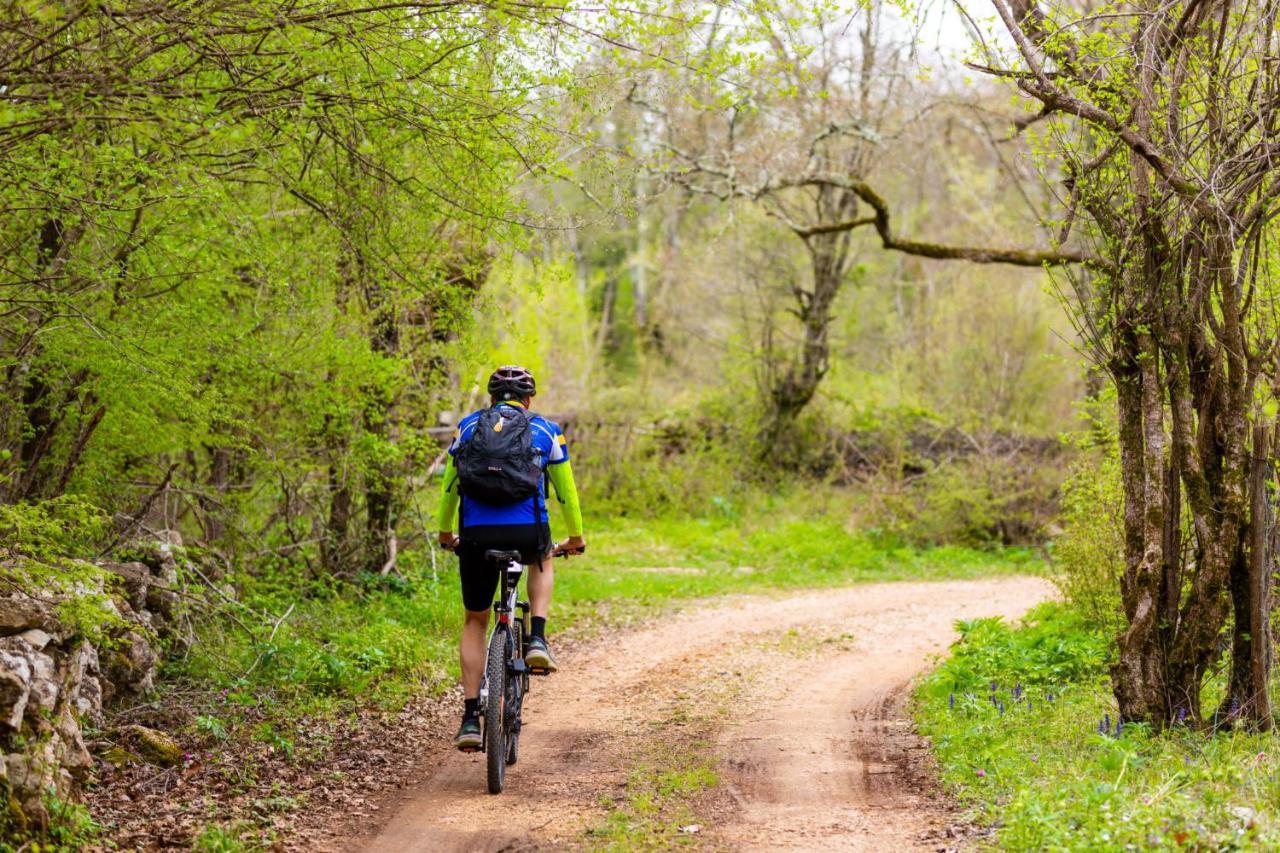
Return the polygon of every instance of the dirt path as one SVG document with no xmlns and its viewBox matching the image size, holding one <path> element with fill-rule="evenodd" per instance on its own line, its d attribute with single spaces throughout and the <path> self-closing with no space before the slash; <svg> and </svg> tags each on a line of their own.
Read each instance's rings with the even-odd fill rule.
<svg viewBox="0 0 1280 853">
<path fill-rule="evenodd" d="M 902 756 L 919 749 L 898 710 L 907 685 L 954 638 L 953 621 L 990 615 L 1017 616 L 1052 592 L 1045 582 L 1027 577 L 972 581 L 880 584 L 774 598 L 735 598 L 691 610 L 654 627 L 625 634 L 612 646 L 598 644 L 561 660 L 562 672 L 536 681 L 528 703 L 520 763 L 508 770 L 506 794 L 485 794 L 483 759 L 443 752 L 427 765 L 419 786 L 405 791 L 378 834 L 345 842 L 338 849 L 388 851 L 525 850 L 583 846 L 587 831 L 605 821 L 609 802 L 624 798 L 629 775 L 656 743 L 669 744 L 717 767 L 721 784 L 694 806 L 701 823 L 689 839 L 712 849 L 936 849 L 948 818 Z"/>
</svg>

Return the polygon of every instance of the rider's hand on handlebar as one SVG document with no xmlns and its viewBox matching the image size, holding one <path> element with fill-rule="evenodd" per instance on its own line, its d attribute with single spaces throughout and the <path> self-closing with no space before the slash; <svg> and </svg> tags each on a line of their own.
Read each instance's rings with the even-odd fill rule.
<svg viewBox="0 0 1280 853">
<path fill-rule="evenodd" d="M 554 556 L 580 555 L 585 552 L 585 541 L 583 537 L 579 536 L 574 536 L 566 539 L 557 545 L 554 550 Z"/>
<path fill-rule="evenodd" d="M 438 542 L 440 547 L 447 551 L 455 551 L 460 541 L 460 539 L 451 531 L 440 531 L 438 535 Z"/>
</svg>

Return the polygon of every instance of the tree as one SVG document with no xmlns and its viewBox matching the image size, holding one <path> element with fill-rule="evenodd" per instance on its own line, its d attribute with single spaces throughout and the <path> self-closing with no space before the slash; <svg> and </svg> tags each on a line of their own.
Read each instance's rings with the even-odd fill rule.
<svg viewBox="0 0 1280 853">
<path fill-rule="evenodd" d="M 550 134 L 519 112 L 535 77 L 521 35 L 545 25 L 527 10 L 508 15 L 467 3 L 368 5 L 332 0 L 290 6 L 233 0 L 213 6 L 17 5 L 0 17 L 0 376 L 7 392 L 0 408 L 0 501 L 41 500 L 72 489 L 114 509 L 134 505 L 129 495 L 162 486 L 173 493 L 171 516 L 194 515 L 209 545 L 229 548 L 247 543 L 303 560 L 317 541 L 341 540 L 328 567 L 345 571 L 386 566 L 398 503 L 423 450 L 427 411 L 402 418 L 405 400 L 428 411 L 445 377 L 439 362 L 448 334 L 465 324 L 488 239 L 510 232 L 517 200 L 509 190 L 514 167 L 542 160 Z M 364 529 L 348 541 L 347 529 L 359 521 Z"/>
<path fill-rule="evenodd" d="M 752 22 L 766 57 L 730 86 L 710 74 L 701 109 L 679 108 L 689 99 L 676 97 L 670 107 L 635 89 L 631 99 L 664 123 L 665 136 L 656 142 L 663 155 L 654 167 L 664 180 L 692 193 L 756 204 L 803 244 L 809 267 L 808 284 L 792 284 L 792 309 L 801 326 L 797 341 L 784 356 L 766 353 L 763 383 L 767 414 L 763 447 L 774 447 L 813 398 L 831 363 L 830 328 L 836 299 L 849 281 L 857 231 L 872 231 L 881 248 L 931 259 L 1005 264 L 1030 268 L 1090 262 L 1091 255 L 1070 249 L 1030 250 L 947 244 L 904 237 L 894 227 L 891 204 L 873 182 L 890 146 L 903 144 L 923 115 L 943 103 L 924 87 L 909 83 L 910 43 L 892 43 L 883 33 L 884 5 L 878 2 L 856 9 L 849 18 L 825 19 L 822 13 L 786 17 L 764 9 Z M 844 32 L 857 25 L 856 47 L 849 50 Z"/>
<path fill-rule="evenodd" d="M 1105 273 L 1074 293 L 1081 323 L 1116 386 L 1125 511 L 1124 628 L 1112 677 L 1121 716 L 1158 725 L 1246 718 L 1259 727 L 1270 727 L 1268 579 L 1274 568 L 1274 522 L 1268 490 L 1275 450 L 1278 339 L 1274 313 L 1275 217 L 1280 211 L 1277 129 L 1280 107 L 1280 67 L 1276 59 L 1277 4 L 1268 0 L 1228 4 L 1195 0 L 1162 5 L 1125 3 L 1103 16 L 1067 3 L 991 0 L 1011 44 L 985 44 L 980 70 L 1011 82 L 1039 108 L 1023 126 L 1038 125 L 1049 155 L 1065 164 L 1064 230 L 1082 230 L 1105 262 Z M 1210 715 L 1201 706 L 1201 687 L 1228 631 L 1231 675 L 1224 703 Z"/>
</svg>

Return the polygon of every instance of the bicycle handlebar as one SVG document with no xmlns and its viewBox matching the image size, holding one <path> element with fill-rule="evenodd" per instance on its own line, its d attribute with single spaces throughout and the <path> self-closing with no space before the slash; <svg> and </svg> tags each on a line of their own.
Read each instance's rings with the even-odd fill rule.
<svg viewBox="0 0 1280 853">
<path fill-rule="evenodd" d="M 585 544 L 580 548 L 571 550 L 559 551 L 553 550 L 552 555 L 556 558 L 566 558 L 572 556 L 580 556 L 585 554 L 586 547 Z M 456 553 L 463 541 L 461 537 L 455 537 L 450 546 L 440 545 L 443 550 Z"/>
</svg>

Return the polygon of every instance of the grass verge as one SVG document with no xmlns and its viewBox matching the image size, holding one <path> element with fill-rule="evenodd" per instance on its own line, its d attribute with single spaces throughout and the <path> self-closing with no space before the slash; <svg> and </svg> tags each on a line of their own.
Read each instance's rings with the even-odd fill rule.
<svg viewBox="0 0 1280 853">
<path fill-rule="evenodd" d="M 951 657 L 917 689 L 915 711 L 920 728 L 934 743 L 947 785 L 972 806 L 979 821 L 992 827 L 991 845 L 1005 850 L 1278 849 L 1280 830 L 1273 813 L 1280 798 L 1280 759 L 1273 737 L 1230 730 L 1209 734 L 1182 729 L 1156 735 L 1140 725 L 1118 726 L 1106 671 L 1108 642 L 1063 604 L 1048 604 L 1037 609 L 1017 628 L 989 619 L 962 624 L 963 638 Z"/>
<path fill-rule="evenodd" d="M 446 690 L 457 678 L 456 643 L 461 621 L 454 557 L 437 552 L 409 551 L 400 555 L 402 576 L 368 577 L 353 585 L 321 579 L 300 583 L 287 567 L 276 574 L 261 565 L 231 580 L 238 604 L 225 606 L 220 617 L 201 620 L 191 651 L 168 662 L 155 723 L 177 735 L 187 753 L 184 767 L 250 752 L 299 767 L 320 768 L 337 744 L 299 734 L 319 720 L 353 717 L 369 710 L 394 711 L 415 696 Z M 594 520 L 589 525 L 591 547 L 587 557 L 557 564 L 557 588 L 551 631 L 582 633 L 648 616 L 683 602 L 725 594 L 836 586 L 868 581 L 967 577 L 1037 571 L 1040 563 L 1026 551 L 986 552 L 954 547 L 917 549 L 849 530 L 841 520 L 797 505 L 765 508 L 755 517 L 727 511 L 708 518 Z M 656 752 L 637 773 L 613 812 L 612 834 L 596 839 L 607 845 L 617 833 L 679 840 L 669 830 L 680 820 L 675 804 L 715 781 L 695 768 L 673 766 Z M 232 839 L 244 836 L 243 815 L 233 811 L 211 813 L 201 843 L 209 849 L 234 849 Z M 273 773 L 237 757 L 237 777 L 228 783 L 241 794 L 268 786 Z M 246 836 L 271 822 L 254 818 Z"/>
</svg>

